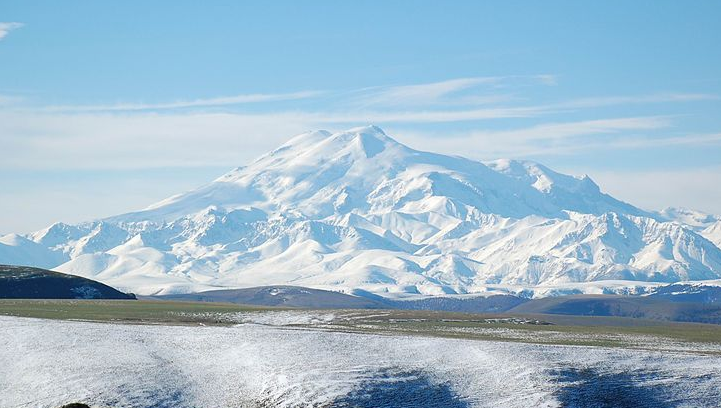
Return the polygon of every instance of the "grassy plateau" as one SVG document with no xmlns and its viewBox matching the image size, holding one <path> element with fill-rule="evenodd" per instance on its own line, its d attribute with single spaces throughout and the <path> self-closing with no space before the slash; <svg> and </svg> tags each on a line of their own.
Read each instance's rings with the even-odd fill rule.
<svg viewBox="0 0 721 408">
<path fill-rule="evenodd" d="M 0 300 L 0 315 L 36 318 L 132 324 L 206 326 L 253 323 L 282 326 L 288 329 L 310 329 L 375 334 L 425 336 L 547 344 L 617 347 L 656 350 L 671 350 L 721 354 L 721 325 L 663 322 L 650 320 L 614 317 L 595 317 L 537 314 L 484 314 L 407 310 L 349 309 L 310 310 L 253 306 L 224 303 L 164 301 L 150 300 Z M 280 315 L 282 322 L 275 323 Z"/>
</svg>

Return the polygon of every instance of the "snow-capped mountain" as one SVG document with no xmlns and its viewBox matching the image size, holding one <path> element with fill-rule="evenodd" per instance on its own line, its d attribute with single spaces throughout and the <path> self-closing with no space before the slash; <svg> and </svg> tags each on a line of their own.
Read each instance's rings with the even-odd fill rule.
<svg viewBox="0 0 721 408">
<path fill-rule="evenodd" d="M 696 231 L 719 247 L 721 247 L 721 217 L 697 211 L 684 208 L 674 208 L 670 207 L 661 211 L 657 214 L 660 219 L 682 224 Z"/>
<path fill-rule="evenodd" d="M 562 175 L 531 161 L 500 160 L 487 163 L 413 150 L 393 140 L 379 128 L 370 126 L 337 133 L 318 131 L 299 135 L 245 167 L 236 168 L 207 185 L 166 199 L 143 210 L 78 225 L 56 224 L 27 236 L 10 235 L 0 238 L 0 263 L 29 264 L 89 277 L 138 294 L 183 292 L 222 287 L 242 287 L 285 284 L 346 291 L 365 291 L 383 295 L 421 294 L 426 295 L 477 293 L 492 288 L 576 287 L 587 281 L 595 289 L 620 285 L 617 281 L 667 282 L 721 279 L 721 250 L 717 236 L 664 214 L 647 212 L 603 193 L 590 178 Z"/>
</svg>

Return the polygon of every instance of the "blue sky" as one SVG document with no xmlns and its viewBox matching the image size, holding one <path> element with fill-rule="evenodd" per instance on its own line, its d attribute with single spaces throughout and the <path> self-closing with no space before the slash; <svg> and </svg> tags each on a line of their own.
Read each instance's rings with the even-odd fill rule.
<svg viewBox="0 0 721 408">
<path fill-rule="evenodd" d="M 76 222 L 141 208 L 169 195 L 198 186 L 282 143 L 293 135 L 309 129 L 339 130 L 371 123 L 414 148 L 484 159 L 505 157 L 532 159 L 569 174 L 589 174 L 608 193 L 651 210 L 678 205 L 721 214 L 721 31 L 719 2 L 626 1 L 590 2 L 341 2 L 41 1 L 1 1 L 0 6 L 0 198 L 0 232 L 27 232 L 57 221 Z"/>
</svg>

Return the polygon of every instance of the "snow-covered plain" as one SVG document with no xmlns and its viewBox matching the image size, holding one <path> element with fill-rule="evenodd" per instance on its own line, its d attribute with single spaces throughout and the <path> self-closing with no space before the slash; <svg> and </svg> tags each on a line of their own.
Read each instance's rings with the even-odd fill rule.
<svg viewBox="0 0 721 408">
<path fill-rule="evenodd" d="M 176 195 L 142 210 L 77 225 L 58 223 L 33 234 L 0 236 L 0 263 L 35 265 L 92 278 L 120 289 L 146 295 L 229 287 L 245 287 L 286 284 L 350 292 L 360 289 L 385 296 L 446 295 L 512 291 L 540 296 L 573 293 L 642 293 L 646 283 L 721 279 L 721 218 L 687 210 L 669 209 L 655 214 L 606 195 L 588 176 L 574 177 L 556 172 L 538 163 L 514 160 L 478 161 L 413 150 L 390 137 L 373 125 L 337 133 L 318 131 L 302 134 L 244 167 L 240 167 L 195 190 Z"/>
<path fill-rule="evenodd" d="M 386 406 L 471 407 L 541 407 L 574 406 L 574 401 L 608 401 L 616 403 L 602 406 L 666 407 L 670 406 L 715 407 L 721 397 L 721 357 L 684 352 L 662 352 L 450 339 L 329 332 L 321 329 L 294 329 L 283 327 L 288 318 L 280 315 L 278 324 L 245 324 L 229 327 L 161 326 L 125 325 L 0 317 L 0 407 L 58 407 L 64 403 L 82 401 L 104 407 L 372 407 Z"/>
</svg>

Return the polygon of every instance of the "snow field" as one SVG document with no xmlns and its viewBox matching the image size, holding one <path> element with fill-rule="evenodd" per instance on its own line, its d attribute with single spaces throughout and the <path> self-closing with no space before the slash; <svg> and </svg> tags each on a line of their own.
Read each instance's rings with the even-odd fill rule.
<svg viewBox="0 0 721 408">
<path fill-rule="evenodd" d="M 123 325 L 0 317 L 0 407 L 56 407 L 72 401 L 90 402 L 98 406 L 123 407 L 304 407 L 327 406 L 357 390 L 359 386 L 382 376 L 385 382 L 420 374 L 432 385 L 447 386 L 458 400 L 472 407 L 553 407 L 561 405 L 558 398 L 562 385 L 553 373 L 565 368 L 596 370 L 601 373 L 620 374 L 641 371 L 654 374 L 639 381 L 680 389 L 684 398 L 701 407 L 705 401 L 718 401 L 721 393 L 721 357 L 685 353 L 657 352 L 416 337 L 353 334 L 252 324 L 223 327 L 158 326 Z"/>
</svg>

